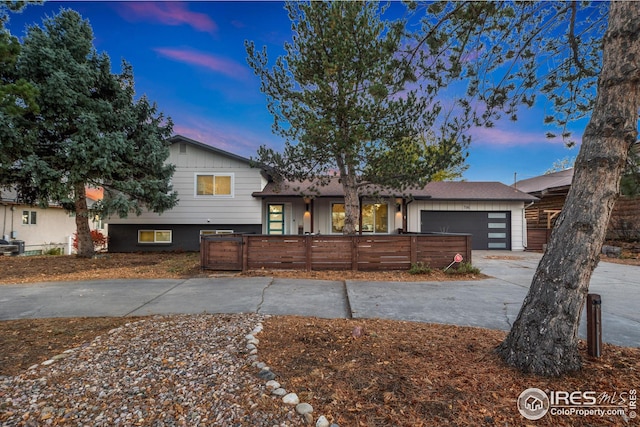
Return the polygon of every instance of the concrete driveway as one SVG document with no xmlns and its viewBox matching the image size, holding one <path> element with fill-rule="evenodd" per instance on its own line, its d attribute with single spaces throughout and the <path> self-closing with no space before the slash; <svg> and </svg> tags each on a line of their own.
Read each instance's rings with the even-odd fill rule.
<svg viewBox="0 0 640 427">
<path fill-rule="evenodd" d="M 474 264 L 492 278 L 478 281 L 442 282 L 395 282 L 327 281 L 299 279 L 249 278 L 226 277 L 180 280 L 131 280 L 40 283 L 36 284 L 0 286 L 0 320 L 28 318 L 92 316 L 128 316 L 181 313 L 249 313 L 313 316 L 328 318 L 378 318 L 475 326 L 508 330 L 517 315 L 541 256 L 533 253 L 474 251 Z M 636 308 L 640 297 L 640 267 L 601 262 L 591 279 L 590 292 L 601 294 L 602 300 L 603 340 L 610 343 L 640 347 L 640 311 Z M 585 326 L 581 325 L 581 336 L 586 337 Z"/>
</svg>

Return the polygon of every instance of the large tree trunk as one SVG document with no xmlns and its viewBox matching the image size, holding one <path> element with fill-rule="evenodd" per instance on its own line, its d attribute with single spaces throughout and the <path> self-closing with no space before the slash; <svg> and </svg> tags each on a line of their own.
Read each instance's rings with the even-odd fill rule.
<svg viewBox="0 0 640 427">
<path fill-rule="evenodd" d="M 77 235 L 76 236 L 78 245 L 77 252 L 77 256 L 89 258 L 93 257 L 95 253 L 89 223 L 89 211 L 86 199 L 86 192 L 84 184 L 76 184 L 75 187 L 75 218 Z"/>
<path fill-rule="evenodd" d="M 598 84 L 598 91 L 592 115 L 583 137 L 582 146 L 575 165 L 573 182 L 564 207 L 552 233 L 548 247 L 536 271 L 530 289 L 511 331 L 498 348 L 498 352 L 507 363 L 524 371 L 544 375 L 559 375 L 581 368 L 582 363 L 577 346 L 577 334 L 580 316 L 584 305 L 592 272 L 596 267 L 612 209 L 618 195 L 619 183 L 631 145 L 635 142 L 638 134 L 638 116 L 640 105 L 640 2 L 619 1 L 611 3 L 608 28 L 603 41 L 603 62 Z"/>
<path fill-rule="evenodd" d="M 354 176 L 347 175 L 341 178 L 345 197 L 344 196 L 345 206 L 345 219 L 343 231 L 343 234 L 348 235 L 356 234 L 357 228 L 359 224 L 360 214 L 360 205 L 356 181 Z"/>
</svg>

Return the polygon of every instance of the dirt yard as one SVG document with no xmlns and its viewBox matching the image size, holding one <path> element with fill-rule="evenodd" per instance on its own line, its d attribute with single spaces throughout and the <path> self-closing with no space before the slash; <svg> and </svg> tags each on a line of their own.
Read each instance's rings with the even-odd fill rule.
<svg viewBox="0 0 640 427">
<path fill-rule="evenodd" d="M 637 425 L 637 420 L 612 417 L 547 416 L 539 421 L 529 422 L 517 412 L 516 403 L 519 394 L 527 388 L 535 387 L 545 390 L 591 390 L 601 393 L 625 393 L 640 386 L 640 349 L 605 345 L 600 360 L 588 357 L 584 348 L 585 368 L 580 372 L 557 379 L 541 378 L 522 374 L 503 365 L 492 351 L 504 337 L 503 332 L 474 328 L 377 320 L 331 320 L 280 316 L 268 318 L 260 338 L 260 356 L 278 375 L 278 380 L 315 407 L 314 414 L 323 414 L 341 426 L 440 426 L 591 425 L 596 426 Z M 221 273 L 202 272 L 199 267 L 199 255 L 192 253 L 175 254 L 106 254 L 93 259 L 54 256 L 32 257 L 0 257 L 1 284 L 117 278 L 174 278 L 214 276 Z M 0 321 L 0 376 L 17 375 L 32 365 L 70 348 L 76 347 L 122 324 L 131 322 L 133 318 L 77 318 Z M 416 276 L 403 272 L 368 273 L 334 272 L 314 273 L 259 271 L 250 274 L 312 277 L 322 279 L 419 280 L 445 280 L 451 277 L 440 272 L 425 276 Z"/>
</svg>

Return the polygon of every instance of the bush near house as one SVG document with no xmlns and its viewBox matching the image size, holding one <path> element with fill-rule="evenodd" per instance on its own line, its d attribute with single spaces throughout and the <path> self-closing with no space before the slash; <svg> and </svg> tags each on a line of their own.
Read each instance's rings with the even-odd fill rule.
<svg viewBox="0 0 640 427">
<path fill-rule="evenodd" d="M 106 248 L 108 241 L 108 237 L 98 230 L 91 230 L 91 236 L 94 248 L 97 251 L 101 249 Z M 77 233 L 74 233 L 73 240 L 73 247 L 77 252 L 78 246 Z"/>
</svg>

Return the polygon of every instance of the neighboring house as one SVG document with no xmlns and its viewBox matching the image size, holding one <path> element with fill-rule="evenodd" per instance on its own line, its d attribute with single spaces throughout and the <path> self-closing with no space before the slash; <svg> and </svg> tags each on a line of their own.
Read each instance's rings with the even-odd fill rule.
<svg viewBox="0 0 640 427">
<path fill-rule="evenodd" d="M 302 234 L 306 233 L 341 234 L 344 221 L 344 204 L 342 188 L 337 178 L 330 181 L 329 185 L 319 188 L 319 195 L 308 190 L 309 183 L 290 183 L 277 186 L 263 169 L 252 168 L 248 159 L 181 136 L 173 136 L 171 140 L 170 155 L 167 161 L 177 166 L 172 181 L 173 187 L 178 193 L 178 206 L 162 214 L 145 212 L 141 215 L 124 218 L 111 217 L 105 220 L 109 225 L 109 250 L 115 252 L 181 250 L 199 250 L 200 235 L 231 233 L 275 234 Z M 498 249 L 520 251 L 526 247 L 524 220 L 524 206 L 538 199 L 498 182 L 435 182 L 427 185 L 424 189 L 412 192 L 412 198 L 405 198 L 388 192 L 368 197 L 363 189 L 361 224 L 362 233 L 385 234 L 412 232 L 444 232 L 471 233 L 474 249 Z"/>
<path fill-rule="evenodd" d="M 111 217 L 105 219 L 109 226 L 109 251 L 116 252 L 180 250 L 192 251 L 199 250 L 200 235 L 205 234 L 238 233 L 262 233 L 262 208 L 260 200 L 253 197 L 251 193 L 262 190 L 267 183 L 267 178 L 261 169 L 252 168 L 248 159 L 181 136 L 175 136 L 171 138 L 170 154 L 167 161 L 176 166 L 172 181 L 173 189 L 178 192 L 178 205 L 172 209 L 161 214 L 144 211 L 140 216 L 131 215 L 127 218 Z"/>
<path fill-rule="evenodd" d="M 525 213 L 526 219 L 528 250 L 537 251 L 542 251 L 548 241 L 555 222 L 563 207 L 573 179 L 573 167 L 562 171 L 554 172 L 518 181 L 512 186 L 515 188 L 538 198 L 538 200 L 527 208 Z"/>
<path fill-rule="evenodd" d="M 542 250 L 543 246 L 547 243 L 556 220 L 562 209 L 572 183 L 574 170 L 572 168 L 565 170 L 551 173 L 527 179 L 516 182 L 513 187 L 538 198 L 536 202 L 526 208 L 526 214 L 528 249 L 533 250 Z M 640 238 L 640 197 L 621 197 L 617 200 L 612 213 L 607 238 L 616 239 L 635 239 Z"/>
<path fill-rule="evenodd" d="M 47 208 L 41 208 L 24 204 L 18 201 L 16 191 L 0 190 L 0 219 L 2 227 L 1 239 L 10 242 L 17 241 L 24 242 L 24 253 L 28 255 L 42 254 L 52 249 L 59 248 L 66 254 L 70 254 L 72 250 L 71 245 L 72 236 L 76 231 L 75 218 L 68 212 L 56 205 L 51 205 Z"/>
</svg>

